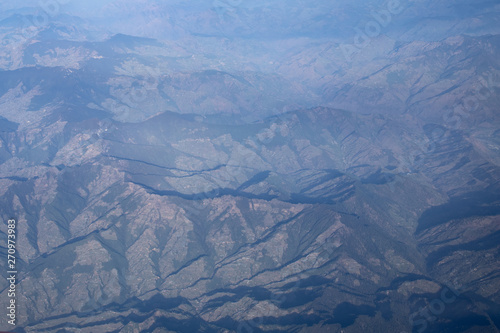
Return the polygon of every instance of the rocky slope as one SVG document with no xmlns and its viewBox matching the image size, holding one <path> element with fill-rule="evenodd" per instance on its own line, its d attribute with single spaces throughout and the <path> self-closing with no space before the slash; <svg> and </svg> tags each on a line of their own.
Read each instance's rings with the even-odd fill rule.
<svg viewBox="0 0 500 333">
<path fill-rule="evenodd" d="M 475 24 L 479 36 L 465 35 L 430 41 L 412 25 L 402 37 L 389 28 L 347 62 L 335 39 L 284 38 L 276 40 L 200 37 L 193 32 L 181 40 L 160 41 L 121 34 L 94 40 L 89 30 L 60 19 L 33 30 L 29 38 L 20 38 L 16 17 L 0 21 L 2 41 L 0 65 L 0 211 L 3 220 L 14 217 L 18 220 L 18 332 L 496 332 L 500 326 L 499 259 L 500 176 L 498 98 L 498 35 L 479 35 L 484 26 Z M 7 300 L 7 280 L 0 281 L 0 303 Z M 0 242 L 2 258 L 8 253 L 5 237 Z M 10 329 L 2 315 L 0 329 Z M 490 22 L 486 9 L 476 9 Z M 259 11 L 259 6 L 240 10 Z M 6 273 L 6 260 L 0 265 Z"/>
<path fill-rule="evenodd" d="M 38 142 L 31 148 L 27 136 L 38 136 L 29 129 L 1 134 L 12 157 L 2 164 L 3 183 L 2 206 L 6 215 L 19 218 L 19 254 L 22 261 L 20 289 L 20 322 L 25 331 L 53 331 L 70 326 L 86 331 L 153 331 L 156 326 L 175 331 L 232 331 L 249 327 L 253 330 L 311 331 L 343 328 L 354 332 L 373 324 L 381 330 L 398 331 L 409 328 L 408 317 L 449 286 L 461 286 L 461 295 L 432 326 L 436 331 L 450 320 L 461 327 L 494 327 L 498 298 L 498 271 L 496 267 L 498 244 L 498 167 L 479 155 L 463 134 L 455 134 L 418 160 L 411 153 L 424 137 L 425 128 L 407 126 L 409 122 L 377 116 L 359 116 L 347 111 L 319 108 L 287 113 L 252 125 L 221 126 L 199 118 L 167 112 L 143 122 L 131 124 L 94 120 L 53 123 L 51 132 L 45 132 L 47 143 Z"/>
</svg>

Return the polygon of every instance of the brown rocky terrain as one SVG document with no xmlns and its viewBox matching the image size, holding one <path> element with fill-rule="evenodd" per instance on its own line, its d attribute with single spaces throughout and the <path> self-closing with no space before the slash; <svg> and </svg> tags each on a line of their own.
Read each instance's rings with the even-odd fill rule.
<svg viewBox="0 0 500 333">
<path fill-rule="evenodd" d="M 479 34 L 483 25 L 474 25 L 477 34 L 458 34 L 432 41 L 415 25 L 398 34 L 390 27 L 347 62 L 335 37 L 260 39 L 251 34 L 240 38 L 221 38 L 207 28 L 206 35 L 188 34 L 181 40 L 162 41 L 119 34 L 100 40 L 91 39 L 89 30 L 56 19 L 26 39 L 12 39 L 20 31 L 13 18 L 0 21 L 2 41 L 0 72 L 0 209 L 2 220 L 17 219 L 18 321 L 14 332 L 497 332 L 500 327 L 499 258 L 500 171 L 498 35 Z M 7 300 L 8 282 L 0 282 L 0 304 Z M 211 16 L 201 16 L 199 26 L 211 26 Z M 2 258 L 7 254 L 6 236 L 0 239 Z M 237 9 L 250 14 L 261 11 L 256 7 Z M 2 315 L 0 329 L 11 329 Z M 2 259 L 0 267 L 6 273 L 8 263 Z M 7 224 L 0 225 L 0 230 L 7 235 Z"/>
</svg>

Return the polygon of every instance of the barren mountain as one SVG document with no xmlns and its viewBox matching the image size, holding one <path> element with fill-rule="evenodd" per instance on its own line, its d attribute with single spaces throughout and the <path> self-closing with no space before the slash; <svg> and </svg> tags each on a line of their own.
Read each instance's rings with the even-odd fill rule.
<svg viewBox="0 0 500 333">
<path fill-rule="evenodd" d="M 414 23 L 407 15 L 445 11 L 437 4 L 416 0 L 379 35 L 347 59 L 341 45 L 349 45 L 349 30 L 314 36 L 328 15 L 323 8 L 300 11 L 301 1 L 294 1 L 287 15 L 251 33 L 228 22 L 223 37 L 210 21 L 217 13 L 208 7 L 195 15 L 191 6 L 176 6 L 176 15 L 149 23 L 173 24 L 182 38 L 145 38 L 151 26 L 142 26 L 141 37 L 90 30 L 83 8 L 81 22 L 63 14 L 27 33 L 22 24 L 33 17 L 21 9 L 0 20 L 1 51 L 0 70 L 0 215 L 17 220 L 17 326 L 13 329 L 2 315 L 0 329 L 22 332 L 495 332 L 500 328 L 499 264 L 500 202 L 499 36 L 487 27 L 498 16 L 495 1 L 469 9 L 467 1 L 455 1 L 448 17 L 429 16 Z M 277 15 L 275 7 L 262 7 L 258 3 L 235 8 L 239 22 L 255 24 Z M 106 4 L 109 12 L 141 12 L 140 17 L 155 18 L 158 11 L 131 1 Z M 445 37 L 431 40 L 423 29 L 427 20 L 458 24 L 440 31 Z M 352 22 L 360 4 L 354 1 L 351 7 L 339 4 L 338 22 Z M 0 304 L 8 302 L 8 280 L 0 282 Z M 296 29 L 304 34 L 287 30 L 286 22 L 305 16 Z M 1 256 L 7 258 L 7 237 L 1 237 Z M 396 29 L 397 20 L 407 20 L 403 30 Z M 7 273 L 7 260 L 0 260 L 0 267 Z M 369 19 L 369 13 L 356 18 L 362 23 Z M 263 37 L 275 24 L 275 35 Z M 370 2 L 374 10 L 385 4 Z M 183 17 L 185 25 L 171 23 Z M 0 229 L 7 234 L 5 222 Z"/>
</svg>

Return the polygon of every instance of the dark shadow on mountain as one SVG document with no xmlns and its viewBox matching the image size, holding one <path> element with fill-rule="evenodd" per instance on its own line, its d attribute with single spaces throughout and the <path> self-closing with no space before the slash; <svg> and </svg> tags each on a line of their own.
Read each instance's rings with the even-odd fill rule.
<svg viewBox="0 0 500 333">
<path fill-rule="evenodd" d="M 413 303 L 412 309 L 412 313 L 418 313 L 427 309 L 427 313 L 432 314 L 434 320 L 425 322 L 425 332 L 433 332 L 437 333 L 445 332 L 449 333 L 462 332 L 466 332 L 474 328 L 474 332 L 480 332 L 479 327 L 483 327 L 491 325 L 487 317 L 473 312 L 474 307 L 472 302 L 468 298 L 461 295 L 454 300 L 451 293 L 446 297 L 451 299 L 446 303 L 442 302 L 442 298 L 440 292 L 435 294 L 421 294 L 412 296 L 409 301 Z M 415 323 L 419 322 L 422 324 L 415 325 L 412 332 L 419 332 L 424 326 L 425 314 L 415 316 Z M 436 310 L 440 309 L 439 313 L 433 314 L 429 307 L 430 302 L 440 302 L 441 306 L 438 308 L 436 305 Z M 417 299 L 420 301 L 415 301 Z"/>
<path fill-rule="evenodd" d="M 342 202 L 350 198 L 355 195 L 355 189 L 349 188 L 345 190 L 334 194 L 316 197 L 310 196 L 305 195 L 297 193 L 292 193 L 290 196 L 290 200 L 286 201 L 295 204 L 335 204 L 339 202 Z"/>
<path fill-rule="evenodd" d="M 355 305 L 347 302 L 343 302 L 336 307 L 333 312 L 333 318 L 327 321 L 326 323 L 333 324 L 339 323 L 343 328 L 352 325 L 359 316 L 363 315 L 373 317 L 376 313 L 376 308 L 371 306 L 365 305 Z"/>
<path fill-rule="evenodd" d="M 394 174 L 382 172 L 381 169 L 374 173 L 363 179 L 361 179 L 362 184 L 371 184 L 380 185 L 385 184 L 391 182 L 395 179 L 395 175 Z"/>
<path fill-rule="evenodd" d="M 222 197 L 228 195 L 228 196 L 241 197 L 249 199 L 259 199 L 267 201 L 277 198 L 277 195 L 261 194 L 258 195 L 246 192 L 239 191 L 234 189 L 224 188 L 218 188 L 210 191 L 197 193 L 193 194 L 185 194 L 177 191 L 159 190 L 153 188 L 149 186 L 143 184 L 132 182 L 135 184 L 142 187 L 149 193 L 158 195 L 163 196 L 169 196 L 178 197 L 187 200 L 200 200 L 217 198 Z"/>
<path fill-rule="evenodd" d="M 12 122 L 1 116 L 0 117 L 0 132 L 13 132 L 17 131 L 19 124 L 14 122 Z"/>
<path fill-rule="evenodd" d="M 247 287 L 243 286 L 231 289 L 218 289 L 212 291 L 206 295 L 213 295 L 219 293 L 229 293 L 233 295 L 227 295 L 210 300 L 206 305 L 204 310 L 218 307 L 228 303 L 235 303 L 245 297 L 249 297 L 256 301 L 268 301 L 283 309 L 287 309 L 303 305 L 311 302 L 318 298 L 322 295 L 321 287 L 331 282 L 330 280 L 320 276 L 312 276 L 305 279 L 290 283 L 280 288 L 282 292 L 276 293 L 262 287 Z"/>
<path fill-rule="evenodd" d="M 113 46 L 133 48 L 138 46 L 149 45 L 149 46 L 154 45 L 161 45 L 158 41 L 152 38 L 140 37 L 133 36 L 119 33 L 111 37 L 107 42 L 113 45 Z"/>
<path fill-rule="evenodd" d="M 237 190 L 241 191 L 253 185 L 255 185 L 263 181 L 269 177 L 270 173 L 270 171 L 266 171 L 258 173 L 238 187 Z"/>
<path fill-rule="evenodd" d="M 467 243 L 448 246 L 443 247 L 429 254 L 426 259 L 427 263 L 427 268 L 430 269 L 443 258 L 451 254 L 456 251 L 482 251 L 491 249 L 500 246 L 500 230 L 481 238 Z"/>
<path fill-rule="evenodd" d="M 306 289 L 301 288 L 296 290 L 289 293 L 284 294 L 281 299 L 277 305 L 283 309 L 288 309 L 296 307 L 307 304 L 315 300 L 321 296 L 323 292 L 320 288 Z"/>
<path fill-rule="evenodd" d="M 490 326 L 490 323 L 486 317 L 476 314 L 471 313 L 465 316 L 455 316 L 444 322 L 444 316 L 438 319 L 438 323 L 430 323 L 429 327 L 427 328 L 426 332 L 439 333 L 446 333 L 467 332 L 470 328 L 475 328 L 477 333 L 479 332 L 478 327 L 485 327 Z"/>
<path fill-rule="evenodd" d="M 296 313 L 277 317 L 271 316 L 264 316 L 245 321 L 236 321 L 229 317 L 225 317 L 213 323 L 218 326 L 231 331 L 231 332 L 274 333 L 279 333 L 290 332 L 289 330 L 276 328 L 274 329 L 268 329 L 264 330 L 260 328 L 261 326 L 268 325 L 288 327 L 290 325 L 309 326 L 309 327 L 319 323 L 325 319 L 319 315 L 299 314 Z"/>
<path fill-rule="evenodd" d="M 265 288 L 261 287 L 248 287 L 242 286 L 237 288 L 229 289 L 220 289 L 214 290 L 206 295 L 212 295 L 218 293 L 230 293 L 234 295 L 230 296 L 228 295 L 213 299 L 207 302 L 204 308 L 205 309 L 215 308 L 223 305 L 229 302 L 233 303 L 238 301 L 245 297 L 249 297 L 257 301 L 269 300 L 273 299 L 273 293 Z"/>
<path fill-rule="evenodd" d="M 491 186 L 484 191 L 471 192 L 457 197 L 452 198 L 446 203 L 442 205 L 432 207 L 423 212 L 418 221 L 418 226 L 415 233 L 419 234 L 425 230 L 445 223 L 452 220 L 458 219 L 462 219 L 475 216 L 492 216 L 500 214 L 500 191 L 497 186 Z"/>
<path fill-rule="evenodd" d="M 382 318 L 386 320 L 386 321 L 390 321 L 393 317 L 393 312 L 391 308 L 391 301 L 390 296 L 382 294 L 378 294 L 374 302 L 376 306 L 376 310 L 381 313 Z"/>
<path fill-rule="evenodd" d="M 211 327 L 203 320 L 198 317 L 191 318 L 182 320 L 172 317 L 166 318 L 162 317 L 155 320 L 153 325 L 148 328 L 148 332 L 153 332 L 157 328 L 163 329 L 162 331 L 166 329 L 173 332 L 186 333 L 199 332 L 208 333 L 212 333 L 221 332 L 218 329 Z"/>
<path fill-rule="evenodd" d="M 65 106 L 58 109 L 54 112 L 53 116 L 57 115 L 61 120 L 69 122 L 81 122 L 90 119 L 105 119 L 111 116 L 111 113 L 106 111 L 98 110 L 82 106 L 70 105 L 66 104 Z"/>
</svg>

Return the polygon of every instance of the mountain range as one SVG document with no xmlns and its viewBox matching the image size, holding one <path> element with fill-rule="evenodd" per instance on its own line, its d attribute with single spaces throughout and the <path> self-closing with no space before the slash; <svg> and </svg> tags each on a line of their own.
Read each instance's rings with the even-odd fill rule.
<svg viewBox="0 0 500 333">
<path fill-rule="evenodd" d="M 500 327 L 500 184 L 500 97 L 500 46 L 498 1 L 402 1 L 306 2 L 293 0 L 286 8 L 279 3 L 229 1 L 213 2 L 107 1 L 84 4 L 58 2 L 58 7 L 0 5 L 0 209 L 2 220 L 17 219 L 17 326 L 11 327 L 3 314 L 0 318 L 0 329 L 21 332 L 496 332 Z M 0 281 L 0 304 L 7 306 L 9 285 L 6 279 Z M 7 259 L 7 223 L 3 223 L 0 253 Z M 7 272 L 7 260 L 0 260 L 1 270 Z M 36 24 L 43 12 L 49 20 Z M 99 4 L 104 14 L 92 13 Z M 381 31 L 370 30 L 376 21 Z"/>
</svg>

